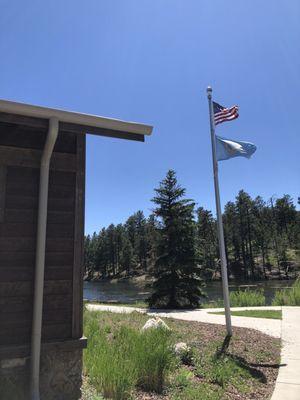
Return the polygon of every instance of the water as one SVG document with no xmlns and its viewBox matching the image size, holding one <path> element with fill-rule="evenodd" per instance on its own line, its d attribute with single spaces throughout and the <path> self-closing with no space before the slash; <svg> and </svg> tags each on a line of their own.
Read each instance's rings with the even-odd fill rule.
<svg viewBox="0 0 300 400">
<path fill-rule="evenodd" d="M 110 281 L 88 282 L 84 282 L 84 299 L 89 300 L 95 300 L 101 302 L 108 302 L 131 303 L 143 300 L 148 297 L 150 293 L 148 288 L 146 288 L 146 282 L 143 280 L 138 280 L 134 281 L 130 280 L 125 280 L 121 281 Z M 294 281 L 292 280 L 272 280 L 268 281 L 256 281 L 251 283 L 229 282 L 229 287 L 231 291 L 240 289 L 241 285 L 250 285 L 249 289 L 263 288 L 266 298 L 266 304 L 270 305 L 274 296 L 275 291 L 280 288 L 291 287 Z M 205 291 L 208 297 L 205 302 L 217 300 L 222 297 L 222 285 L 220 281 L 208 282 L 205 288 Z"/>
</svg>

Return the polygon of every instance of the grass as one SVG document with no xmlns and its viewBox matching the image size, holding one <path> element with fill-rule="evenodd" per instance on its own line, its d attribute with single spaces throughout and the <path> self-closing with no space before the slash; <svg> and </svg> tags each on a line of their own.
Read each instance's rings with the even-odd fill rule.
<svg viewBox="0 0 300 400">
<path fill-rule="evenodd" d="M 277 306 L 300 306 L 300 278 L 298 278 L 290 289 L 284 289 L 276 291 L 275 296 L 273 300 L 272 305 Z"/>
<path fill-rule="evenodd" d="M 161 392 L 165 383 L 166 376 L 171 367 L 174 357 L 170 343 L 170 334 L 166 329 L 153 330 L 149 330 L 142 332 L 125 325 L 121 325 L 113 331 L 110 325 L 99 326 L 97 313 L 85 312 L 84 320 L 85 328 L 85 333 L 89 339 L 89 346 L 84 358 L 85 373 L 88 374 L 91 384 L 106 398 L 110 398 L 118 400 L 124 400 L 129 398 L 131 393 L 135 387 L 140 387 L 147 391 Z"/>
<path fill-rule="evenodd" d="M 231 315 L 236 316 L 240 316 L 256 318 L 277 319 L 282 319 L 282 311 L 280 310 L 245 310 L 241 311 L 231 311 Z M 210 312 L 210 314 L 224 315 L 226 313 L 222 312 Z"/>
<path fill-rule="evenodd" d="M 233 292 L 230 293 L 230 303 L 232 307 L 237 307 L 258 306 L 264 306 L 266 302 L 264 291 L 261 289 L 253 290 L 247 289 L 245 290 L 240 290 Z"/>
<path fill-rule="evenodd" d="M 172 331 L 149 331 L 142 334 L 141 329 L 149 316 L 135 312 L 128 314 L 119 314 L 107 312 L 95 312 L 85 311 L 84 320 L 84 332 L 88 339 L 88 347 L 84 353 L 84 387 L 82 400 L 100 400 L 110 398 L 116 400 L 135 399 L 139 400 L 150 399 L 183 400 L 266 399 L 270 396 L 277 374 L 277 364 L 279 361 L 280 341 L 255 331 L 234 327 L 234 334 L 230 342 L 224 341 L 226 330 L 221 326 L 169 319 L 164 319 Z M 192 356 L 187 363 L 173 353 L 173 344 L 184 341 L 192 348 Z"/>
<path fill-rule="evenodd" d="M 247 289 L 243 290 L 234 291 L 230 292 L 230 303 L 232 307 L 240 307 L 261 306 L 265 306 L 266 301 L 263 289 L 250 290 L 248 287 Z M 201 308 L 220 308 L 224 307 L 224 303 L 222 299 L 209 303 L 203 304 Z"/>
<path fill-rule="evenodd" d="M 83 383 L 81 388 L 82 394 L 82 399 L 87 400 L 104 400 L 103 396 L 97 393 L 97 391 L 94 386 L 92 386 L 89 380 L 85 375 L 83 378 Z"/>
</svg>

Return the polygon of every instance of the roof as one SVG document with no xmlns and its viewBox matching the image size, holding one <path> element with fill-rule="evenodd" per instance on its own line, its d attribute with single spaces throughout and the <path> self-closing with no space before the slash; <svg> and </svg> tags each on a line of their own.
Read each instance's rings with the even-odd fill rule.
<svg viewBox="0 0 300 400">
<path fill-rule="evenodd" d="M 100 116 L 44 107 L 4 100 L 0 100 L 0 121 L 5 122 L 14 122 L 18 121 L 25 124 L 37 126 L 39 124 L 47 127 L 48 121 L 51 117 L 56 117 L 60 123 L 60 129 L 77 133 L 89 133 L 102 136 L 107 136 L 133 140 L 144 141 L 144 135 L 151 135 L 152 131 L 152 126 L 139 123 L 124 121 Z M 36 118 L 39 121 L 31 121 Z"/>
</svg>

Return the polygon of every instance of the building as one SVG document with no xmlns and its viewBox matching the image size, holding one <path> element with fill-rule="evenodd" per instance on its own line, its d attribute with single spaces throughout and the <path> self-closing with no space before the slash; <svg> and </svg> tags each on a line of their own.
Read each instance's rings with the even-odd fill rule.
<svg viewBox="0 0 300 400">
<path fill-rule="evenodd" d="M 0 399 L 9 400 L 12 392 L 17 399 L 44 400 L 80 400 L 80 392 L 82 368 L 82 351 L 87 343 L 82 330 L 83 298 L 83 254 L 85 175 L 85 141 L 87 133 L 130 140 L 144 141 L 144 136 L 152 133 L 150 126 L 71 112 L 0 100 L 0 361 Z"/>
</svg>

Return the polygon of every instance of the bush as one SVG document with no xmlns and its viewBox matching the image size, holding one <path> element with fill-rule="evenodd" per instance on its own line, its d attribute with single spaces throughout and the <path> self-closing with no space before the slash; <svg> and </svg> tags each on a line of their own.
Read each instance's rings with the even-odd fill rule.
<svg viewBox="0 0 300 400">
<path fill-rule="evenodd" d="M 84 317 L 85 319 L 85 334 L 88 338 L 88 348 L 85 352 L 84 357 L 84 371 L 93 386 L 107 398 L 118 400 L 124 400 L 129 398 L 133 389 L 137 386 L 141 386 L 145 390 L 161 392 L 165 383 L 166 377 L 171 367 L 174 356 L 172 352 L 170 337 L 171 333 L 163 329 L 150 329 L 144 332 L 140 332 L 131 328 L 123 326 L 113 331 L 107 326 L 99 328 L 98 313 L 90 313 L 86 312 Z"/>
<path fill-rule="evenodd" d="M 273 300 L 272 305 L 277 306 L 300 306 L 300 278 L 298 278 L 294 284 L 291 289 L 285 289 L 279 290 L 275 292 L 275 296 Z"/>
<path fill-rule="evenodd" d="M 247 289 L 245 290 L 240 290 L 233 292 L 230 293 L 230 305 L 233 307 L 237 307 L 258 306 L 264 306 L 266 302 L 265 296 L 263 291 L 262 289 L 256 290 L 251 290 Z"/>
</svg>

